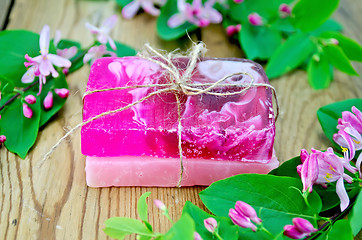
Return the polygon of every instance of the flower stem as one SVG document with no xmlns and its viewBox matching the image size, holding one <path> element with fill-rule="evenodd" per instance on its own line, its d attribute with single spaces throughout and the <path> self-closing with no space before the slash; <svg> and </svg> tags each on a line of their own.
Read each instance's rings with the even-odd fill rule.
<svg viewBox="0 0 362 240">
<path fill-rule="evenodd" d="M 18 92 L 19 93 L 17 93 L 6 102 L 5 102 L 3 106 L 0 107 L 0 111 L 4 109 L 4 107 L 12 102 L 18 97 L 22 94 Z M 33 83 L 22 90 L 23 93 L 30 89 L 30 88 L 34 86 L 39 82 L 35 81 Z"/>
<path fill-rule="evenodd" d="M 214 233 L 214 237 L 215 235 L 218 240 L 223 240 L 223 238 L 219 235 L 217 231 L 215 231 Z"/>
<path fill-rule="evenodd" d="M 267 234 L 273 239 L 275 239 L 275 236 L 267 230 L 264 226 L 260 226 L 260 228 L 259 229 Z"/>
</svg>

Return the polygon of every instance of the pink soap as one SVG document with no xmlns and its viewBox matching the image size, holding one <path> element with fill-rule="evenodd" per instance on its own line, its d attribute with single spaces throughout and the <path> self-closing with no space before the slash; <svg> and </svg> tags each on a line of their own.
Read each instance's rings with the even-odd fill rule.
<svg viewBox="0 0 362 240">
<path fill-rule="evenodd" d="M 180 93 L 182 131 L 181 136 L 184 161 L 184 171 L 181 186 L 208 185 L 215 181 L 241 173 L 266 173 L 278 166 L 278 162 L 274 154 L 273 147 L 275 131 L 275 125 L 271 89 L 266 87 L 252 87 L 244 93 L 230 96 L 217 96 L 205 94 L 189 96 Z M 99 118 L 81 127 L 82 154 L 86 155 L 86 174 L 87 184 L 92 187 L 121 186 L 176 186 L 180 177 L 180 161 L 178 145 L 178 107 L 174 93 L 170 92 L 156 95 L 126 110 Z M 96 61 L 92 66 L 87 88 L 87 91 L 127 86 L 161 84 L 169 83 L 169 73 L 156 63 L 137 57 L 126 57 L 124 58 L 103 58 Z M 227 59 L 205 58 L 198 62 L 191 79 L 192 84 L 213 83 L 230 74 L 238 72 L 247 72 L 253 76 L 255 83 L 269 83 L 261 66 L 251 61 L 243 59 Z M 92 93 L 84 98 L 83 121 L 85 121 L 104 112 L 124 107 L 162 88 L 158 87 L 145 87 Z M 226 84 L 250 83 L 251 77 L 247 75 L 238 75 L 225 80 Z M 242 88 L 231 86 L 218 86 L 212 91 L 221 93 L 237 91 Z M 178 58 L 172 62 L 182 72 L 186 69 L 188 58 Z"/>
</svg>

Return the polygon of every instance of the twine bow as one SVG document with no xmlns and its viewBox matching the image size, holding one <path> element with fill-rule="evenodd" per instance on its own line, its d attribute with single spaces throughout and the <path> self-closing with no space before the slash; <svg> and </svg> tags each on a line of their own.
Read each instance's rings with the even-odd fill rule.
<svg viewBox="0 0 362 240">
<path fill-rule="evenodd" d="M 178 122 L 177 134 L 178 136 L 178 147 L 180 159 L 180 176 L 176 186 L 181 188 L 181 182 L 183 178 L 184 169 L 183 162 L 183 155 L 181 133 L 182 135 L 181 112 L 181 103 L 178 94 L 181 93 L 188 96 L 204 94 L 219 96 L 226 96 L 242 94 L 253 87 L 265 87 L 269 88 L 273 91 L 273 95 L 276 101 L 277 110 L 275 119 L 277 120 L 279 113 L 279 106 L 275 88 L 269 84 L 263 83 L 256 83 L 254 78 L 249 72 L 238 72 L 228 75 L 213 83 L 191 83 L 191 77 L 193 72 L 197 65 L 200 55 L 202 56 L 206 51 L 205 44 L 201 42 L 198 44 L 194 43 L 188 55 L 190 59 L 184 72 L 181 74 L 179 70 L 171 61 L 176 57 L 172 52 L 164 55 L 150 46 L 149 43 L 145 44 L 145 51 L 138 53 L 138 56 L 147 60 L 155 63 L 165 70 L 169 77 L 169 83 L 161 84 L 138 85 L 101 89 L 85 92 L 84 96 L 99 92 L 118 90 L 141 88 L 148 88 L 152 87 L 161 88 L 156 91 L 152 92 L 140 99 L 123 107 L 117 109 L 104 112 L 91 118 L 86 121 L 79 124 L 70 130 L 61 138 L 58 141 L 43 158 L 39 165 L 39 168 L 61 143 L 64 140 L 76 130 L 81 127 L 95 120 L 111 114 L 121 112 L 134 106 L 154 96 L 162 93 L 173 92 L 175 96 L 177 104 Z M 231 77 L 239 75 L 248 75 L 252 80 L 248 83 L 222 83 Z M 228 92 L 216 92 L 212 91 L 217 87 L 242 87 L 242 89 L 238 91 Z"/>
</svg>

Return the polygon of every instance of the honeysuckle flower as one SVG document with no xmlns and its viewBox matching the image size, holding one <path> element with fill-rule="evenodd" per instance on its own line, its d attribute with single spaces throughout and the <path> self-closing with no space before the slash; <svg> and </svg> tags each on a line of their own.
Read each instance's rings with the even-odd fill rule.
<svg viewBox="0 0 362 240">
<path fill-rule="evenodd" d="M 61 98 L 67 98 L 69 95 L 69 90 L 65 88 L 60 88 L 62 89 L 54 89 L 54 92 Z"/>
<path fill-rule="evenodd" d="M 166 211 L 167 209 L 167 208 L 163 202 L 157 199 L 155 199 L 154 202 L 155 206 L 161 210 L 162 211 Z"/>
<path fill-rule="evenodd" d="M 199 27 L 204 27 L 212 23 L 220 23 L 222 20 L 222 15 L 218 11 L 213 8 L 215 1 L 211 0 L 208 1 L 203 5 L 201 0 L 193 0 L 192 4 L 186 3 L 186 0 L 178 0 L 177 4 L 179 12 L 170 17 L 167 23 L 170 28 L 175 28 L 181 25 L 187 21 Z"/>
<path fill-rule="evenodd" d="M 291 7 L 288 5 L 284 3 L 279 6 L 279 10 L 281 18 L 285 18 L 291 15 Z"/>
<path fill-rule="evenodd" d="M 30 119 L 31 117 L 32 119 L 33 112 L 29 106 L 25 103 L 23 103 L 23 114 L 25 117 Z"/>
<path fill-rule="evenodd" d="M 362 178 L 361 168 L 362 158 L 362 154 L 360 154 L 356 162 L 356 165 L 359 173 L 359 177 Z"/>
<path fill-rule="evenodd" d="M 57 49 L 56 51 L 58 56 L 60 56 L 67 59 L 71 59 L 72 58 L 77 54 L 78 50 L 76 46 L 71 46 L 73 47 L 62 49 Z"/>
<path fill-rule="evenodd" d="M 216 219 L 215 219 L 211 217 L 204 220 L 204 225 L 207 230 L 212 233 L 214 233 L 216 230 L 218 225 Z"/>
<path fill-rule="evenodd" d="M 362 149 L 362 115 L 361 111 L 356 108 L 354 105 L 352 108 L 352 112 L 346 111 L 342 112 L 342 118 L 339 118 L 338 121 L 337 129 L 342 130 L 350 135 L 351 138 L 355 147 L 356 151 Z M 344 138 L 343 139 L 339 133 L 338 134 L 334 134 L 333 138 L 336 143 L 341 146 L 346 148 L 349 147 L 347 142 L 346 142 Z"/>
<path fill-rule="evenodd" d="M 240 32 L 241 28 L 241 24 L 236 24 L 238 25 L 230 25 L 226 28 L 226 32 L 229 37 L 239 32 Z"/>
<path fill-rule="evenodd" d="M 36 103 L 36 97 L 33 95 L 27 95 L 24 99 L 28 104 L 32 104 Z"/>
<path fill-rule="evenodd" d="M 194 232 L 194 240 L 202 240 L 202 239 L 199 233 L 198 232 Z"/>
<path fill-rule="evenodd" d="M 316 182 L 318 177 L 318 162 L 315 154 L 308 155 L 306 158 L 305 153 L 305 151 L 303 151 L 304 149 L 301 152 L 301 159 L 303 159 L 302 164 L 297 167 L 297 170 L 301 178 L 303 185 L 303 190 L 301 191 L 305 192 L 307 191 L 312 192 L 313 190 L 313 186 Z M 302 156 L 303 153 L 303 158 Z"/>
<path fill-rule="evenodd" d="M 109 56 L 115 57 L 117 56 L 114 52 L 108 51 L 105 45 L 98 45 L 100 46 L 95 46 L 90 48 L 86 54 L 84 55 L 83 62 L 86 63 L 90 61 L 91 61 L 91 66 L 95 60 L 101 58 L 106 55 L 111 55 Z"/>
<path fill-rule="evenodd" d="M 61 31 L 60 30 L 56 30 L 54 40 L 53 38 L 53 43 L 55 47 L 57 47 L 61 39 Z"/>
<path fill-rule="evenodd" d="M 150 14 L 150 15 L 157 16 L 160 14 L 160 10 L 153 5 L 163 6 L 167 1 L 168 0 L 133 0 L 122 9 L 122 14 L 123 18 L 128 19 L 133 18 L 141 8 L 146 12 Z"/>
<path fill-rule="evenodd" d="M 231 208 L 229 211 L 229 216 L 233 223 L 243 228 L 249 228 L 253 231 L 255 232 L 257 228 L 251 221 L 251 220 L 258 224 L 261 223 L 261 219 L 257 217 L 255 210 L 248 204 L 244 202 L 240 201 L 237 201 L 235 205 L 235 209 Z"/>
<path fill-rule="evenodd" d="M 6 140 L 6 136 L 4 135 L 0 135 L 0 143 L 4 143 Z"/>
<path fill-rule="evenodd" d="M 71 62 L 69 60 L 54 54 L 49 54 L 49 32 L 50 30 L 48 25 L 45 25 L 42 30 L 40 34 L 40 38 L 39 42 L 41 55 L 36 57 L 32 58 L 26 54 L 25 57 L 28 62 L 23 63 L 27 67 L 31 67 L 27 71 L 23 76 L 21 80 L 24 83 L 28 83 L 33 82 L 35 76 L 39 76 L 39 96 L 42 89 L 42 85 L 46 83 L 46 77 L 51 74 L 55 78 L 59 76 L 59 73 L 55 70 L 53 65 L 60 67 L 64 67 L 68 68 L 71 66 Z"/>
<path fill-rule="evenodd" d="M 112 30 L 116 23 L 118 19 L 117 15 L 112 15 L 112 16 L 104 20 L 104 21 L 99 28 L 87 22 L 86 25 L 87 28 L 90 29 L 90 30 L 92 34 L 96 34 L 97 39 L 101 44 L 105 44 L 108 42 L 113 50 L 116 50 L 117 48 L 114 41 L 113 40 L 110 36 L 110 31 Z"/>
<path fill-rule="evenodd" d="M 245 1 L 243 0 L 233 0 L 234 2 L 238 4 L 239 3 L 241 3 Z"/>
<path fill-rule="evenodd" d="M 257 13 L 252 13 L 248 15 L 248 19 L 251 25 L 258 26 L 259 26 L 263 25 L 263 21 L 261 16 Z"/>
<path fill-rule="evenodd" d="M 318 230 L 314 228 L 314 227 L 308 220 L 301 218 L 293 218 L 293 225 L 288 225 L 284 226 L 284 230 L 283 234 L 288 237 L 294 239 L 300 239 L 304 238 L 308 236 L 312 233 Z"/>
<path fill-rule="evenodd" d="M 49 91 L 47 95 L 44 99 L 43 104 L 44 108 L 47 110 L 51 109 L 53 105 L 53 95 L 52 91 Z"/>
<path fill-rule="evenodd" d="M 341 211 L 345 210 L 349 204 L 349 199 L 346 191 L 344 185 L 344 180 L 352 184 L 352 177 L 344 173 L 344 167 L 348 159 L 341 158 L 334 153 L 332 148 L 328 148 L 326 152 L 322 152 L 314 149 L 312 149 L 312 153 L 304 160 L 303 164 L 310 164 L 314 167 L 314 157 L 317 161 L 317 167 L 318 177 L 314 182 L 315 174 L 315 167 L 311 171 L 313 175 L 312 177 L 302 179 L 303 183 L 303 190 L 312 188 L 313 184 L 319 184 L 323 186 L 323 187 L 327 187 L 326 183 L 337 182 L 336 187 L 336 192 L 340 199 L 341 203 L 340 205 Z M 302 170 L 303 165 L 302 168 L 297 168 L 302 178 Z"/>
</svg>

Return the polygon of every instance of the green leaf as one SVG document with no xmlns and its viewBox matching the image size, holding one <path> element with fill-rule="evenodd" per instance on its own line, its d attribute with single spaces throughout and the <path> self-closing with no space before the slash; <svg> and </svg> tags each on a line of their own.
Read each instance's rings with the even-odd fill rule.
<svg viewBox="0 0 362 240">
<path fill-rule="evenodd" d="M 353 236 L 355 236 L 361 231 L 362 227 L 362 189 L 361 189 L 356 199 L 353 207 L 349 215 L 349 220 L 351 228 L 352 228 Z"/>
<path fill-rule="evenodd" d="M 311 31 L 317 28 L 327 21 L 332 14 L 337 8 L 340 0 L 329 0 L 327 5 L 325 1 L 307 0 L 299 0 L 292 10 L 293 22 L 295 27 L 302 30 L 306 32 Z"/>
<path fill-rule="evenodd" d="M 132 0 L 116 0 L 116 3 L 123 8 L 123 7 L 132 2 Z"/>
<path fill-rule="evenodd" d="M 340 200 L 336 192 L 336 190 L 335 186 L 329 186 L 328 188 L 324 188 L 320 185 L 316 185 L 312 187 L 318 194 L 320 197 L 322 201 L 322 212 L 333 208 L 339 205 L 340 205 Z M 345 183 L 345 188 L 350 199 L 354 198 L 357 194 L 358 194 L 359 190 L 358 182 L 355 182 L 351 184 Z"/>
<path fill-rule="evenodd" d="M 64 88 L 68 89 L 68 86 L 65 77 L 64 73 L 60 73 L 58 78 L 49 78 L 44 86 L 43 85 L 42 91 L 40 95 L 41 110 L 40 127 L 44 126 L 51 118 L 53 116 L 62 108 L 66 100 L 66 98 L 60 98 L 56 93 L 55 95 L 54 89 L 59 88 L 57 89 Z M 53 91 L 53 107 L 49 110 L 45 110 L 44 105 L 43 107 L 43 102 L 49 91 Z M 33 92 L 38 92 L 38 85 L 37 85 L 32 88 Z"/>
<path fill-rule="evenodd" d="M 195 223 L 195 228 L 196 232 L 198 232 L 202 238 L 203 239 L 212 239 L 213 235 L 205 228 L 204 224 L 204 220 L 210 217 L 211 217 L 215 218 L 218 223 L 218 232 L 220 236 L 224 239 L 233 240 L 237 240 L 238 238 L 238 226 L 234 225 L 231 221 L 230 218 L 215 216 L 205 212 L 192 203 L 188 201 L 187 201 L 183 209 L 182 214 L 187 214 L 192 217 Z"/>
<path fill-rule="evenodd" d="M 177 4 L 177 0 L 168 0 L 165 5 L 161 8 L 161 12 L 159 17 L 157 19 L 157 32 L 161 39 L 166 40 L 174 40 L 186 35 L 187 32 L 190 32 L 195 30 L 199 27 L 188 22 L 186 22 L 180 26 L 175 28 L 170 28 L 167 23 L 170 17 L 178 12 Z"/>
<path fill-rule="evenodd" d="M 267 59 L 271 57 L 275 51 L 280 45 L 282 41 L 281 35 L 279 31 L 265 26 L 252 26 L 249 24 L 244 24 L 239 34 L 239 40 L 243 49 L 245 52 L 248 59 Z"/>
<path fill-rule="evenodd" d="M 107 49 L 108 51 L 112 51 L 116 53 L 118 57 L 133 56 L 137 54 L 137 51 L 131 47 L 128 46 L 124 44 L 120 43 L 116 41 L 115 40 L 115 44 L 117 48 L 117 50 L 113 50 L 110 46 L 108 42 L 107 45 Z"/>
<path fill-rule="evenodd" d="M 302 164 L 300 157 L 298 156 L 286 161 L 283 163 L 277 168 L 268 173 L 269 175 L 282 176 L 294 177 L 295 178 L 300 179 L 300 177 L 297 172 L 297 169 L 296 169 L 298 165 Z"/>
<path fill-rule="evenodd" d="M 0 75 L 0 91 L 2 95 L 3 96 L 8 93 L 13 93 L 14 87 L 14 86 L 13 82 L 9 79 L 7 77 L 3 76 Z"/>
<path fill-rule="evenodd" d="M 334 66 L 341 71 L 346 73 L 350 75 L 354 75 L 358 76 L 358 74 L 354 69 L 345 53 L 343 51 L 339 46 L 331 44 L 329 44 L 323 47 L 323 53 L 324 53 L 327 60 Z"/>
<path fill-rule="evenodd" d="M 328 20 L 316 29 L 309 33 L 314 36 L 319 36 L 323 33 L 329 31 L 341 31 L 343 28 L 341 24 L 336 21 L 332 19 L 328 19 Z"/>
<path fill-rule="evenodd" d="M 148 229 L 146 227 L 143 223 L 135 219 L 120 217 L 112 217 L 114 218 L 107 219 L 105 223 L 106 227 L 104 231 L 109 237 L 118 239 L 122 239 L 127 235 L 133 234 L 133 233 L 144 236 L 149 236 L 151 237 L 155 235 Z"/>
<path fill-rule="evenodd" d="M 253 174 L 242 174 L 215 182 L 209 187 L 199 194 L 201 199 L 207 208 L 214 214 L 227 217 L 230 208 L 234 208 L 235 203 L 239 200 L 247 203 L 254 207 L 259 216 L 263 221 L 263 225 L 273 234 L 279 234 L 282 228 L 287 224 L 291 224 L 293 217 L 302 217 L 310 221 L 316 226 L 315 214 L 321 209 L 321 201 L 318 195 L 314 191 L 310 195 L 309 202 L 313 208 L 307 207 L 299 191 L 294 188 L 302 189 L 302 184 L 300 180 L 294 178 L 269 175 Z"/>
<path fill-rule="evenodd" d="M 26 71 L 27 70 L 24 65 L 25 60 L 25 54 L 27 54 L 31 57 L 34 57 L 40 55 L 39 40 L 39 34 L 34 33 L 29 31 L 21 30 L 8 30 L 0 32 L 0 65 L 5 67 L 0 67 L 0 75 L 6 76 L 8 79 L 12 80 L 16 87 L 23 87 L 29 85 L 21 82 L 21 78 Z M 54 45 L 50 42 L 50 53 L 55 53 L 55 49 Z"/>
<path fill-rule="evenodd" d="M 332 226 L 330 231 L 328 232 L 327 237 L 326 239 L 331 240 L 353 240 L 352 230 L 348 221 L 344 219 L 343 219 L 335 222 Z"/>
<path fill-rule="evenodd" d="M 330 70 L 330 66 L 327 60 L 324 56 L 325 55 L 321 54 L 318 61 L 313 57 L 309 62 L 307 71 L 308 73 L 308 81 L 310 85 L 311 85 L 313 89 L 318 90 L 328 88 L 332 80 L 331 72 Z"/>
<path fill-rule="evenodd" d="M 328 139 L 333 143 L 334 143 L 333 138 L 333 134 L 338 132 L 338 129 L 336 128 L 338 124 L 338 118 L 342 118 L 342 112 L 345 111 L 351 111 L 352 106 L 354 106 L 359 109 L 362 109 L 362 99 L 349 99 L 343 101 L 337 102 L 321 107 L 317 112 L 317 116 L 323 130 Z"/>
<path fill-rule="evenodd" d="M 61 39 L 56 47 L 58 48 L 56 49 L 64 49 L 69 48 L 74 46 L 78 48 L 79 49 L 81 49 L 81 44 L 78 42 L 68 39 Z"/>
<path fill-rule="evenodd" d="M 310 39 L 307 34 L 301 33 L 296 33 L 290 37 L 280 46 L 278 48 L 271 57 L 268 64 L 266 68 L 266 73 L 269 78 L 273 78 L 281 76 L 281 75 L 290 71 L 296 68 L 302 64 L 315 50 L 315 45 Z"/>
<path fill-rule="evenodd" d="M 147 192 L 143 194 L 141 194 L 143 195 L 139 198 L 137 206 L 138 214 L 140 218 L 144 223 L 149 230 L 152 231 L 153 231 L 152 227 L 148 222 L 148 206 L 146 200 L 149 196 L 150 196 L 151 192 Z"/>
<path fill-rule="evenodd" d="M 337 39 L 339 43 L 338 46 L 342 48 L 343 51 L 348 58 L 349 60 L 358 61 L 362 61 L 362 46 L 357 42 L 349 38 L 338 32 L 330 31 L 322 34 L 321 33 L 321 37 L 326 38 L 332 38 Z"/>
<path fill-rule="evenodd" d="M 190 239 L 190 240 L 194 239 L 195 225 L 195 224 L 192 218 L 187 214 L 182 214 L 181 218 L 171 227 L 169 231 L 165 234 L 163 239 L 168 240 L 186 240 Z"/>
<path fill-rule="evenodd" d="M 24 159 L 26 155 L 35 142 L 37 137 L 39 128 L 40 112 L 40 99 L 36 96 L 35 92 L 28 91 L 25 95 L 31 94 L 37 97 L 36 104 L 28 105 L 31 109 L 33 111 L 33 115 L 31 119 L 26 118 L 23 114 L 23 106 L 22 101 L 20 97 L 16 99 L 10 104 L 6 106 L 1 112 L 0 127 L 0 135 L 5 135 L 7 139 L 4 144 L 8 150 L 17 154 Z M 1 99 L 0 105 L 3 106 L 5 102 L 16 94 L 11 94 L 6 97 Z"/>
</svg>

